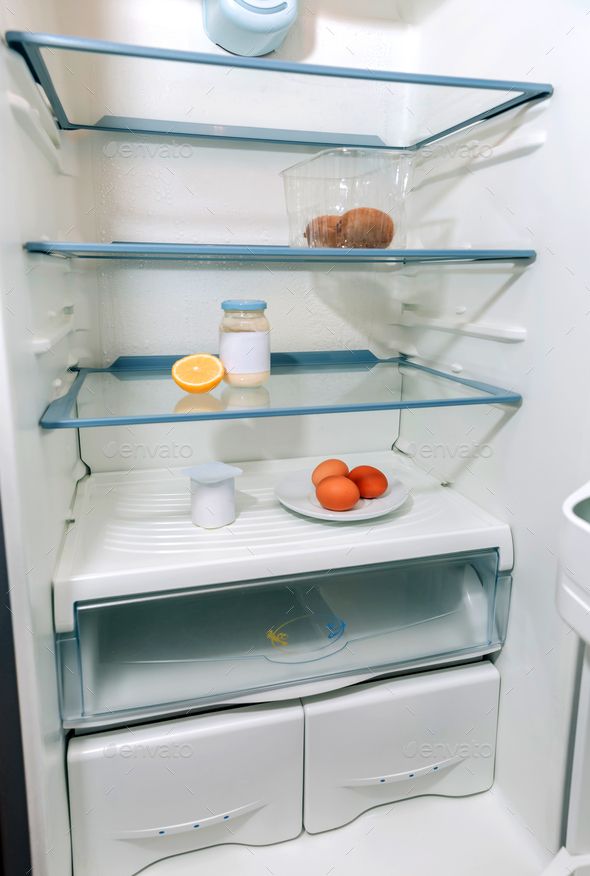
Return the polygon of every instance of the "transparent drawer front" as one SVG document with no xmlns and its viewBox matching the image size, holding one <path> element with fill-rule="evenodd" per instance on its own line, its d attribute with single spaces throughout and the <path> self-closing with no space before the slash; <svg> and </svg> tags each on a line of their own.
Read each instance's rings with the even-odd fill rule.
<svg viewBox="0 0 590 876">
<path fill-rule="evenodd" d="M 417 560 L 219 586 L 105 602 L 79 603 L 76 609 L 76 632 L 59 638 L 64 717 L 68 720 L 103 716 L 182 703 L 201 705 L 273 688 L 359 672 L 377 674 L 398 665 L 495 648 L 504 638 L 511 577 L 497 574 L 497 551 L 489 551 Z"/>
</svg>

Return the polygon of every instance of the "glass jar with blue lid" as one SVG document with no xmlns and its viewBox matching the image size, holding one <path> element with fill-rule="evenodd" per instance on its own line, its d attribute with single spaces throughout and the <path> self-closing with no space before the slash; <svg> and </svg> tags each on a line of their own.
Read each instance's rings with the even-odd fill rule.
<svg viewBox="0 0 590 876">
<path fill-rule="evenodd" d="M 219 344 L 219 355 L 225 369 L 225 381 L 230 385 L 246 387 L 257 387 L 267 381 L 270 375 L 270 326 L 265 314 L 267 302 L 256 299 L 230 299 L 222 302 L 223 317 L 220 325 Z"/>
</svg>

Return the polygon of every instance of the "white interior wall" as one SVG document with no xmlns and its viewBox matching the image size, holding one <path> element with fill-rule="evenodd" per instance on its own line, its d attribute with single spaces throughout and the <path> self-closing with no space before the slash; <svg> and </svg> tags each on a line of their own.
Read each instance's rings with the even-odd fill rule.
<svg viewBox="0 0 590 876">
<path fill-rule="evenodd" d="M 27 257 L 22 248 L 23 241 L 45 235 L 84 234 L 76 219 L 75 149 L 55 149 L 47 139 L 30 134 L 27 102 L 35 109 L 37 94 L 23 61 L 1 46 L 0 51 L 0 162 L 1 166 L 0 265 L 0 484 L 10 586 L 10 610 L 12 615 L 28 800 L 30 837 L 34 872 L 43 876 L 67 876 L 71 869 L 71 858 L 62 730 L 59 712 L 53 633 L 51 581 L 76 478 L 80 476 L 76 433 L 40 433 L 38 420 L 68 365 L 73 338 L 69 335 L 41 356 L 33 353 L 36 338 L 51 338 L 67 317 L 62 307 L 82 303 L 91 310 L 66 263 Z M 31 0 L 1 7 L 0 28 L 55 28 L 57 24 L 49 3 Z"/>
<path fill-rule="evenodd" d="M 520 113 L 524 122 L 512 132 L 509 123 L 499 121 L 477 134 L 479 158 L 459 176 L 452 176 L 452 155 L 447 155 L 424 190 L 415 192 L 415 211 L 423 211 L 426 221 L 452 227 L 455 237 L 480 241 L 503 228 L 501 236 L 539 250 L 539 260 L 511 285 L 483 286 L 467 271 L 455 271 L 451 286 L 444 280 L 417 278 L 413 301 L 427 314 L 453 318 L 456 306 L 468 308 L 482 321 L 528 329 L 526 343 L 509 345 L 429 331 L 408 330 L 408 343 L 414 343 L 423 357 L 445 364 L 460 363 L 468 374 L 522 391 L 524 407 L 512 415 L 494 408 L 403 413 L 401 420 L 402 446 L 410 447 L 418 463 L 512 524 L 517 558 L 508 641 L 498 663 L 503 675 L 496 787 L 506 796 L 509 809 L 546 848 L 559 846 L 568 738 L 577 648 L 574 634 L 558 619 L 554 600 L 561 502 L 570 491 L 588 478 L 587 434 L 590 421 L 581 378 L 590 365 L 587 338 L 589 276 L 586 257 L 585 197 L 590 181 L 586 150 L 588 120 L 582 71 L 586 69 L 590 21 L 583 6 L 574 1 L 475 4 L 462 0 L 448 0 L 435 6 L 421 25 L 420 70 L 440 73 L 477 75 L 554 83 L 556 91 L 550 103 Z"/>
</svg>

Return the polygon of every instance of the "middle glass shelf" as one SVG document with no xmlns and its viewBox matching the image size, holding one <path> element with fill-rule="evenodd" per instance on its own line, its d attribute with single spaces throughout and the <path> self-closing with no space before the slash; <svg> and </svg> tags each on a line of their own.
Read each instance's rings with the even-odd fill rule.
<svg viewBox="0 0 590 876">
<path fill-rule="evenodd" d="M 49 404 L 39 423 L 45 429 L 71 428 L 193 421 L 408 409 L 487 404 L 519 405 L 523 398 L 516 392 L 432 369 L 403 358 L 379 359 L 367 350 L 354 351 L 330 351 L 272 354 L 272 374 L 265 385 L 255 388 L 242 388 L 222 383 L 207 394 L 185 394 L 171 378 L 171 367 L 178 356 L 120 357 L 108 368 L 83 368 L 78 371 L 68 393 Z"/>
<path fill-rule="evenodd" d="M 111 243 L 94 243 L 51 241 L 32 241 L 25 244 L 26 251 L 55 257 L 116 260 L 159 260 L 204 262 L 265 263 L 269 262 L 302 263 L 328 263 L 332 265 L 389 263 L 393 264 L 501 262 L 528 264 L 536 259 L 536 251 L 528 249 L 386 249 L 302 248 L 272 245 L 230 245 L 116 241 Z"/>
</svg>

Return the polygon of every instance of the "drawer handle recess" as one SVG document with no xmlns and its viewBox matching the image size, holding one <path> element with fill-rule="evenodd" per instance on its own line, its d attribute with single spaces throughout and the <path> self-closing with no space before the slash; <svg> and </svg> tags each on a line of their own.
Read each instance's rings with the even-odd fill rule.
<svg viewBox="0 0 590 876">
<path fill-rule="evenodd" d="M 118 832 L 113 834 L 113 838 L 119 840 L 126 840 L 149 839 L 192 832 L 227 822 L 259 810 L 268 805 L 262 801 L 255 801 L 225 812 L 200 819 L 196 819 L 180 824 L 159 826 L 154 828 Z"/>
<path fill-rule="evenodd" d="M 416 769 L 411 769 L 393 774 L 369 777 L 365 777 L 352 779 L 341 787 L 360 787 L 401 782 L 415 779 L 447 769 L 464 760 L 464 756 L 458 755 L 424 767 Z"/>
</svg>

